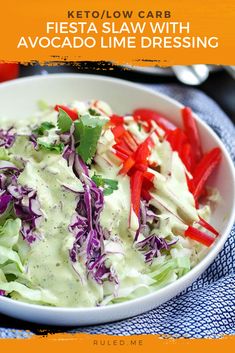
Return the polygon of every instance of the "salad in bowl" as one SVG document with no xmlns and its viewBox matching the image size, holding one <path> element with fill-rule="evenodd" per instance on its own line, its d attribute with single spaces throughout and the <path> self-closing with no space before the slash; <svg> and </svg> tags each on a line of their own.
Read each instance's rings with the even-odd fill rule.
<svg viewBox="0 0 235 353">
<path fill-rule="evenodd" d="M 183 128 L 178 127 L 156 111 L 145 108 L 136 109 L 125 116 L 116 115 L 108 104 L 100 100 L 89 100 L 50 106 L 40 101 L 40 111 L 32 117 L 16 121 L 7 119 L 1 119 L 0 143 L 0 294 L 22 302 L 50 306 L 80 308 L 110 305 L 130 300 L 155 291 L 185 275 L 203 258 L 220 233 L 210 223 L 210 215 L 215 204 L 220 200 L 219 191 L 207 184 L 208 177 L 215 172 L 221 158 L 221 151 L 218 146 L 203 153 L 196 122 L 189 107 L 181 108 Z"/>
</svg>

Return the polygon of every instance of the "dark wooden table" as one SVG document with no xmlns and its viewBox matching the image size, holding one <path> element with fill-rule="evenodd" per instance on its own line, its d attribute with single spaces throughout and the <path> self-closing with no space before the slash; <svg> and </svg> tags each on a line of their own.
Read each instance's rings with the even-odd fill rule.
<svg viewBox="0 0 235 353">
<path fill-rule="evenodd" d="M 48 67 L 46 66 L 22 66 L 20 72 L 21 77 L 38 74 L 47 73 L 59 73 L 63 72 L 74 73 L 76 72 L 110 76 L 116 77 L 140 83 L 176 83 L 183 85 L 173 76 L 165 76 L 145 74 L 123 69 L 117 66 L 111 66 L 111 64 L 107 64 L 99 65 L 99 70 L 96 70 L 96 64 L 92 63 L 83 63 L 79 68 L 72 65 Z M 202 85 L 195 87 L 201 90 L 216 101 L 235 124 L 235 80 L 224 70 L 222 69 L 218 71 L 211 73 L 208 79 Z"/>
</svg>

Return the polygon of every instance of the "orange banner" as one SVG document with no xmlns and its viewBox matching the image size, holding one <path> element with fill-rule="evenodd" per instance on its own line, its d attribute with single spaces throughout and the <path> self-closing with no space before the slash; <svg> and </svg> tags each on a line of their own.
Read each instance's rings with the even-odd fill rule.
<svg viewBox="0 0 235 353">
<path fill-rule="evenodd" d="M 123 63 L 143 65 L 155 65 L 166 66 L 180 64 L 194 64 L 198 63 L 231 65 L 235 63 L 234 55 L 230 55 L 234 49 L 234 34 L 232 30 L 235 18 L 235 0 L 213 1 L 215 0 L 199 1 L 147 0 L 143 1 L 127 0 L 112 1 L 108 0 L 100 1 L 82 1 L 68 0 L 64 1 L 44 0 L 24 0 L 20 1 L 12 0 L 1 4 L 0 39 L 1 54 L 0 61 L 18 61 L 26 63 L 40 62 L 61 63 L 69 61 L 115 61 L 115 63 Z"/>
<path fill-rule="evenodd" d="M 229 336 L 218 339 L 174 339 L 170 338 L 166 339 L 152 335 L 127 336 L 88 335 L 87 334 L 55 334 L 44 337 L 34 336 L 29 339 L 4 339 L 0 340 L 0 344 L 1 350 L 5 352 L 32 353 L 36 353 L 44 351 L 60 353 L 71 352 L 92 353 L 125 353 L 131 350 L 137 353 L 155 352 L 160 353 L 183 353 L 214 352 L 212 353 L 230 352 L 234 351 L 235 337 Z"/>
</svg>

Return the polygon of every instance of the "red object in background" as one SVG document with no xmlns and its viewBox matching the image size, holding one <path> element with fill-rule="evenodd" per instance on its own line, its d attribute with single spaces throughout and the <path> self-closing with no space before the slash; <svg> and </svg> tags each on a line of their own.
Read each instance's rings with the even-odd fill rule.
<svg viewBox="0 0 235 353">
<path fill-rule="evenodd" d="M 4 82 L 5 81 L 14 79 L 18 77 L 19 73 L 19 64 L 15 63 L 1 63 L 0 66 L 0 82 Z"/>
</svg>

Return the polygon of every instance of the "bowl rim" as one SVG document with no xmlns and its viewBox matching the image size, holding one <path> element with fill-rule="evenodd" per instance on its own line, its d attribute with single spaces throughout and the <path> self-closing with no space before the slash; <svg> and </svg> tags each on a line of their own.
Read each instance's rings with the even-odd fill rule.
<svg viewBox="0 0 235 353">
<path fill-rule="evenodd" d="M 22 302 L 6 297 L 0 296 L 0 302 L 17 306 L 20 309 L 32 309 L 39 312 L 59 314 L 60 313 L 75 314 L 90 314 L 99 312 L 100 314 L 105 313 L 115 308 L 117 310 L 126 310 L 130 304 L 139 306 L 144 302 L 155 297 L 165 295 L 176 287 L 181 287 L 185 286 L 190 278 L 195 276 L 198 278 L 197 273 L 200 273 L 200 267 L 204 271 L 211 263 L 222 249 L 223 246 L 229 235 L 234 223 L 235 215 L 235 173 L 232 160 L 226 148 L 223 143 L 209 125 L 205 122 L 194 112 L 195 121 L 205 129 L 208 134 L 212 135 L 217 145 L 221 148 L 223 155 L 227 162 L 234 181 L 233 189 L 234 201 L 233 206 L 224 231 L 214 245 L 200 262 L 185 275 L 173 282 L 151 293 L 120 303 L 94 307 L 55 307 L 47 305 L 42 305 Z M 54 73 L 47 75 L 37 75 L 15 79 L 7 82 L 1 83 L 0 87 L 0 91 L 6 87 L 18 85 L 32 81 L 62 79 L 89 79 L 106 82 L 111 82 L 123 85 L 127 87 L 138 89 L 159 97 L 164 100 L 169 102 L 178 108 L 182 108 L 184 105 L 172 98 L 151 88 L 145 86 L 145 85 L 113 77 L 94 74 L 68 73 Z"/>
</svg>

